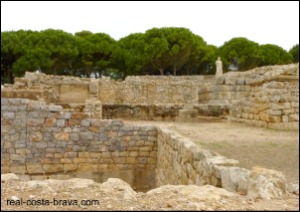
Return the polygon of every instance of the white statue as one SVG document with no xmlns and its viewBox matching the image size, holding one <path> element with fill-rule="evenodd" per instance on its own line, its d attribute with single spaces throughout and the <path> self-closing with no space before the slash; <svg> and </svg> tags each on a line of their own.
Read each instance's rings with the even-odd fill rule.
<svg viewBox="0 0 300 212">
<path fill-rule="evenodd" d="M 222 75 L 223 73 L 222 62 L 220 57 L 219 56 L 216 62 L 216 75 L 217 77 Z"/>
</svg>

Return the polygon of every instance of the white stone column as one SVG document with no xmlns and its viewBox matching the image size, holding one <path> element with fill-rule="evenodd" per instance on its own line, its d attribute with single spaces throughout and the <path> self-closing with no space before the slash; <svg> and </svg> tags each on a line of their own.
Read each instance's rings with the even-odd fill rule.
<svg viewBox="0 0 300 212">
<path fill-rule="evenodd" d="M 218 57 L 218 60 L 216 62 L 216 75 L 215 76 L 217 77 L 223 75 L 223 71 L 222 62 L 220 57 Z"/>
</svg>

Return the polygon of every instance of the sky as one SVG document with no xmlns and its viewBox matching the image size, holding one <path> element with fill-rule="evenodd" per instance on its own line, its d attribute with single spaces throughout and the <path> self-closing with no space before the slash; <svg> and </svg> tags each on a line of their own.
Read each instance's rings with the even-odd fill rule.
<svg viewBox="0 0 300 212">
<path fill-rule="evenodd" d="M 83 30 L 87 30 L 94 33 L 101 32 L 106 33 L 117 40 L 132 33 L 144 32 L 154 27 L 182 27 L 190 29 L 193 33 L 199 35 L 209 44 L 220 46 L 234 37 L 245 37 L 260 44 L 275 44 L 282 47 L 287 50 L 299 43 L 299 1 L 265 2 L 261 1 L 253 2 L 230 2 L 206 1 L 156 2 L 107 2 L 103 1 L 91 2 L 87 1 L 75 2 L 56 1 L 52 2 L 48 1 L 33 2 L 29 1 L 20 2 L 16 1 L 1 1 L 1 32 L 21 29 L 30 30 L 60 29 L 70 33 L 78 32 Z"/>
</svg>

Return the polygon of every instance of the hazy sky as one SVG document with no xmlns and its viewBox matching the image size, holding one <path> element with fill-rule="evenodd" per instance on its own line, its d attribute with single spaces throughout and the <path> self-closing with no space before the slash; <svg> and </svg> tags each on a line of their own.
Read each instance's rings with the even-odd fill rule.
<svg viewBox="0 0 300 212">
<path fill-rule="evenodd" d="M 67 32 L 74 33 L 79 31 L 86 30 L 93 32 L 103 32 L 108 34 L 112 37 L 117 40 L 132 33 L 143 32 L 154 27 L 182 27 L 189 28 L 192 32 L 201 36 L 207 43 L 219 46 L 230 39 L 236 37 L 245 37 L 261 44 L 269 43 L 278 45 L 288 50 L 294 45 L 299 43 L 299 1 L 289 2 L 286 1 L 280 2 L 190 2 L 186 1 L 182 2 L 93 2 L 86 1 L 78 2 L 65 2 L 61 1 L 51 2 L 17 2 L 1 1 L 1 31 L 6 31 L 23 29 L 28 30 L 42 30 L 50 28 L 57 29 L 61 29 Z"/>
</svg>

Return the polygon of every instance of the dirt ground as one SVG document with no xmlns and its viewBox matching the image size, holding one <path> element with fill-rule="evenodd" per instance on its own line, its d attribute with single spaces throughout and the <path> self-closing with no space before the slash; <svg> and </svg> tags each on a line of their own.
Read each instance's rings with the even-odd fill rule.
<svg viewBox="0 0 300 212">
<path fill-rule="evenodd" d="M 276 211 L 280 210 L 295 211 L 299 211 L 299 195 L 289 194 L 282 199 L 265 200 L 257 199 L 253 200 L 249 199 L 245 196 L 208 185 L 200 187 L 191 185 L 187 186 L 173 185 L 169 185 L 163 186 L 145 193 L 140 192 L 136 193 L 129 186 L 123 186 L 115 180 L 111 178 L 113 182 L 106 186 L 104 186 L 108 181 L 102 184 L 96 183 L 91 180 L 83 179 L 72 179 L 73 183 L 67 180 L 57 181 L 30 181 L 26 182 L 20 181 L 1 182 L 1 210 L 24 210 L 28 211 L 32 210 L 37 211 L 57 210 L 82 211 L 87 210 L 92 211 L 127 210 L 131 211 L 158 210 L 177 210 L 204 211 L 208 210 L 213 211 L 220 211 L 224 210 L 228 211 L 263 210 Z"/>
<path fill-rule="evenodd" d="M 218 119 L 202 117 L 200 120 L 195 123 L 157 122 L 129 122 L 144 125 L 154 125 L 163 126 L 173 130 L 182 135 L 187 137 L 204 148 L 214 151 L 229 158 L 239 160 L 240 166 L 245 168 L 250 169 L 254 166 L 259 166 L 280 171 L 282 171 L 286 177 L 288 183 L 299 183 L 299 131 L 285 130 L 277 130 L 251 126 L 240 123 L 234 123 Z"/>
</svg>

